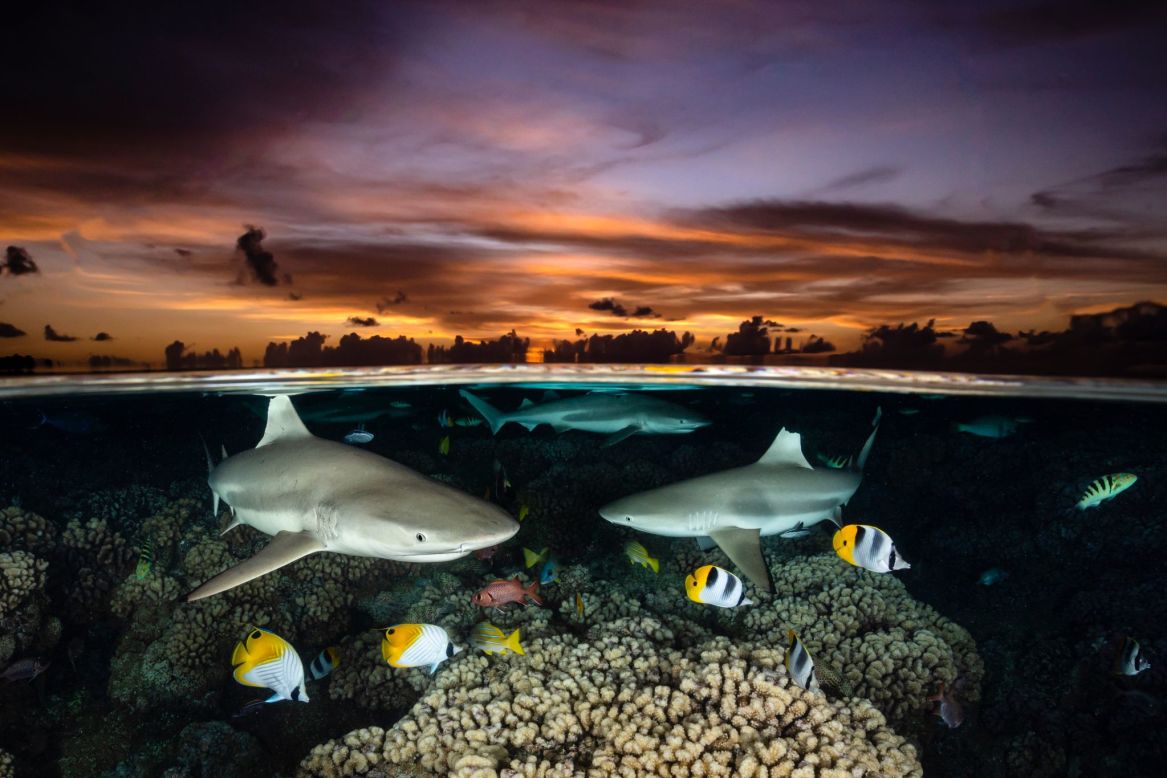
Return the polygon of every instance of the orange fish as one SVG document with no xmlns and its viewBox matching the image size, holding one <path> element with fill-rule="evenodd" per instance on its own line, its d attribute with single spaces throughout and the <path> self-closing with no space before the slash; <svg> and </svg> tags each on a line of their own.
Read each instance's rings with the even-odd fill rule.
<svg viewBox="0 0 1167 778">
<path fill-rule="evenodd" d="M 526 588 L 522 587 L 521 580 L 517 577 L 509 580 L 495 580 L 488 584 L 472 597 L 472 602 L 482 607 L 493 607 L 497 608 L 509 603 L 516 603 L 525 606 L 528 596 L 536 605 L 543 605 L 543 600 L 537 594 L 539 586 L 538 580 L 533 582 Z"/>
</svg>

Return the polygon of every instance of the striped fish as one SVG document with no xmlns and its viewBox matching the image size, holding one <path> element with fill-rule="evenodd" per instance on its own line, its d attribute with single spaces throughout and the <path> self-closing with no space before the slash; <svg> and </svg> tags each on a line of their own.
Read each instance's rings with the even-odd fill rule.
<svg viewBox="0 0 1167 778">
<path fill-rule="evenodd" d="M 152 552 L 152 541 L 146 538 L 139 547 L 139 554 L 135 570 L 135 575 L 138 580 L 143 580 L 148 576 L 152 568 L 152 563 L 153 559 Z"/>
<path fill-rule="evenodd" d="M 451 643 L 447 633 L 442 627 L 430 624 L 409 623 L 396 625 L 386 629 L 381 645 L 382 656 L 390 666 L 402 668 L 429 666 L 431 674 L 435 673 L 439 665 L 462 650 Z"/>
<path fill-rule="evenodd" d="M 651 556 L 645 547 L 639 541 L 631 540 L 624 545 L 624 550 L 631 563 L 638 564 L 652 569 L 654 573 L 659 573 L 659 560 Z"/>
<path fill-rule="evenodd" d="M 737 576 L 730 572 L 714 565 L 706 565 L 699 568 L 685 579 L 686 593 L 692 601 L 724 608 L 732 608 L 742 605 L 754 604 L 745 595 L 743 583 Z"/>
<path fill-rule="evenodd" d="M 1085 510 L 1093 507 L 1097 507 L 1103 502 L 1113 498 L 1120 493 L 1131 487 L 1137 480 L 1137 476 L 1130 473 L 1117 473 L 1103 476 L 1095 480 L 1087 489 L 1075 506 L 1080 510 Z"/>
<path fill-rule="evenodd" d="M 839 556 L 850 564 L 878 573 L 886 573 L 893 570 L 910 569 L 910 565 L 898 553 L 891 538 L 881 529 L 868 525 L 851 524 L 841 527 L 835 534 L 833 540 L 834 549 Z"/>
<path fill-rule="evenodd" d="M 305 679 L 304 667 L 298 653 L 286 640 L 263 628 L 256 628 L 247 637 L 245 642 L 237 642 L 231 660 L 235 680 L 244 685 L 272 690 L 274 694 L 265 701 L 270 703 L 282 700 L 310 701 L 304 687 Z"/>
<path fill-rule="evenodd" d="M 330 674 L 340 663 L 339 648 L 332 646 L 324 649 L 309 665 L 309 674 L 312 680 L 319 680 Z"/>
<path fill-rule="evenodd" d="M 520 643 L 520 630 L 516 629 L 508 636 L 498 627 L 489 622 L 481 622 L 473 628 L 470 640 L 472 646 L 488 654 L 504 654 L 511 652 L 522 655 L 526 655 Z"/>
<path fill-rule="evenodd" d="M 1121 675 L 1134 676 L 1150 668 L 1150 662 L 1142 652 L 1139 643 L 1129 636 L 1124 638 L 1121 648 L 1116 658 L 1113 670 L 1115 674 Z"/>
<path fill-rule="evenodd" d="M 794 683 L 804 690 L 811 690 L 818 687 L 818 682 L 815 673 L 814 661 L 794 630 L 788 630 L 789 645 L 786 652 L 785 663 L 786 668 L 790 674 Z"/>
</svg>

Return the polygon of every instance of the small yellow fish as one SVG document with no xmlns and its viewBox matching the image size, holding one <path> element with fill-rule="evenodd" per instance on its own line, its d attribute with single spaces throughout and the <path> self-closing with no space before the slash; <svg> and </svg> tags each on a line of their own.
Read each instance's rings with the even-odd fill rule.
<svg viewBox="0 0 1167 778">
<path fill-rule="evenodd" d="M 549 548 L 545 547 L 540 551 L 536 552 L 523 546 L 524 563 L 526 568 L 530 568 L 547 558 L 549 552 Z"/>
<path fill-rule="evenodd" d="M 529 505 L 525 504 L 520 505 L 517 517 L 518 521 L 521 522 L 526 518 L 530 511 Z"/>
<path fill-rule="evenodd" d="M 575 605 L 577 614 L 581 620 L 585 617 L 585 603 L 581 594 L 577 592 L 575 596 Z"/>
<path fill-rule="evenodd" d="M 244 685 L 272 690 L 273 694 L 266 702 L 275 702 L 280 700 L 309 701 L 305 688 L 305 674 L 302 662 L 297 652 L 286 640 L 266 629 L 256 628 L 249 633 L 245 641 L 237 642 L 231 660 L 235 680 Z"/>
<path fill-rule="evenodd" d="M 139 556 L 135 570 L 135 575 L 138 580 L 145 579 L 149 574 L 152 568 L 152 542 L 147 539 L 139 546 Z"/>
<path fill-rule="evenodd" d="M 489 622 L 481 622 L 475 626 L 471 634 L 470 643 L 476 648 L 487 654 L 504 654 L 511 652 L 521 655 L 526 655 L 520 643 L 520 630 L 516 629 L 508 636 L 498 627 Z"/>
<path fill-rule="evenodd" d="M 440 664 L 459 652 L 461 648 L 452 644 L 446 631 L 440 626 L 429 624 L 408 623 L 396 625 L 385 630 L 381 645 L 382 656 L 389 665 L 400 668 L 423 666 L 429 666 L 431 675 L 435 672 Z"/>
<path fill-rule="evenodd" d="M 439 450 L 440 454 L 448 456 L 450 449 L 450 436 L 446 434 L 441 440 L 439 444 Z"/>
<path fill-rule="evenodd" d="M 624 550 L 631 563 L 638 564 L 652 569 L 654 573 L 659 573 L 659 560 L 651 556 L 645 547 L 639 541 L 631 540 L 624 545 Z"/>
<path fill-rule="evenodd" d="M 1103 476 L 1092 483 L 1075 506 L 1080 510 L 1097 507 L 1103 502 L 1111 499 L 1132 486 L 1137 480 L 1137 476 L 1130 473 L 1118 473 Z"/>
</svg>

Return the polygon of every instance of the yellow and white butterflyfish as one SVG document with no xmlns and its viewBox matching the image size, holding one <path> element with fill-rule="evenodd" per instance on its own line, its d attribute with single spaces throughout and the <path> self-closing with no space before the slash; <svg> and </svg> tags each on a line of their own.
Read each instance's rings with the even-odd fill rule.
<svg viewBox="0 0 1167 778">
<path fill-rule="evenodd" d="M 635 564 L 639 564 L 645 567 L 651 568 L 654 572 L 659 574 L 659 560 L 651 556 L 645 547 L 639 541 L 631 540 L 624 545 L 624 550 L 631 563 Z"/>
<path fill-rule="evenodd" d="M 232 655 L 233 674 L 236 681 L 244 685 L 272 690 L 274 694 L 265 701 L 270 703 L 285 700 L 308 702 L 309 698 L 305 690 L 305 672 L 301 659 L 291 644 L 271 631 L 257 627 L 249 633 L 245 641 L 237 642 Z"/>
<path fill-rule="evenodd" d="M 891 538 L 883 530 L 870 525 L 850 524 L 842 527 L 834 534 L 833 545 L 837 554 L 850 564 L 878 573 L 887 573 L 893 570 L 910 569 L 910 564 L 899 555 Z"/>
<path fill-rule="evenodd" d="M 462 650 L 451 642 L 447 633 L 442 627 L 430 624 L 409 623 L 396 625 L 385 630 L 381 646 L 382 655 L 388 664 L 394 667 L 402 668 L 429 666 L 431 674 L 435 673 L 439 665 Z"/>
<path fill-rule="evenodd" d="M 511 652 L 522 655 L 526 654 L 520 643 L 520 630 L 516 629 L 508 636 L 498 627 L 489 622 L 484 621 L 477 624 L 472 631 L 470 641 L 472 646 L 488 654 L 504 654 Z"/>
<path fill-rule="evenodd" d="M 1092 482 L 1076 505 L 1079 510 L 1085 510 L 1093 507 L 1097 507 L 1103 502 L 1111 499 L 1132 486 L 1137 480 L 1137 476 L 1130 473 L 1117 473 L 1103 476 Z"/>
<path fill-rule="evenodd" d="M 785 665 L 795 684 L 805 690 L 811 690 L 818 687 L 818 683 L 813 660 L 796 633 L 792 630 L 788 630 L 789 645 L 786 652 Z"/>
<path fill-rule="evenodd" d="M 685 579 L 686 595 L 694 602 L 725 608 L 730 608 L 753 604 L 745 595 L 744 586 L 740 578 L 728 571 L 713 565 L 706 565 L 699 568 Z"/>
</svg>

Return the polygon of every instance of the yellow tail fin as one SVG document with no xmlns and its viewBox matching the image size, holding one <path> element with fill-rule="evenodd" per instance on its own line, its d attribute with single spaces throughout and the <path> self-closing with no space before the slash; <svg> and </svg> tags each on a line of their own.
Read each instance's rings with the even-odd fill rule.
<svg viewBox="0 0 1167 778">
<path fill-rule="evenodd" d="M 520 629 L 516 629 L 508 638 L 506 644 L 509 649 L 520 655 L 526 655 L 520 643 Z"/>
<path fill-rule="evenodd" d="M 540 561 L 547 552 L 548 549 L 546 548 L 539 552 L 532 551 L 531 549 L 524 547 L 523 550 L 525 564 L 526 568 L 531 568 Z"/>
<path fill-rule="evenodd" d="M 660 566 L 658 558 L 647 557 L 648 564 L 655 573 L 659 574 L 659 570 Z"/>
</svg>

